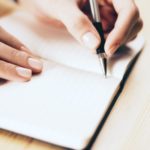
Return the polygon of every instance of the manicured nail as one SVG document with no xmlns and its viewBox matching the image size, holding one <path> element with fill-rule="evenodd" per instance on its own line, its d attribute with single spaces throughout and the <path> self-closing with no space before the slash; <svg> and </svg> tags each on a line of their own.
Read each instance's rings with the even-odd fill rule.
<svg viewBox="0 0 150 150">
<path fill-rule="evenodd" d="M 106 51 L 107 56 L 110 57 L 113 55 L 113 52 L 109 50 L 110 51 Z"/>
<path fill-rule="evenodd" d="M 84 34 L 82 38 L 84 45 L 90 49 L 95 49 L 98 45 L 100 41 L 99 41 L 95 35 L 91 32 L 88 32 Z"/>
<path fill-rule="evenodd" d="M 28 64 L 33 68 L 39 70 L 41 70 L 43 66 L 41 61 L 38 60 L 33 58 L 29 58 L 28 60 Z"/>
<path fill-rule="evenodd" d="M 111 48 L 106 48 L 106 53 L 108 57 L 112 57 L 112 56 L 115 52 L 119 46 L 120 45 L 114 45 L 116 46 L 112 46 Z"/>
<path fill-rule="evenodd" d="M 16 67 L 16 70 L 19 75 L 25 78 L 31 78 L 32 72 L 30 69 L 26 69 L 21 67 Z"/>
</svg>

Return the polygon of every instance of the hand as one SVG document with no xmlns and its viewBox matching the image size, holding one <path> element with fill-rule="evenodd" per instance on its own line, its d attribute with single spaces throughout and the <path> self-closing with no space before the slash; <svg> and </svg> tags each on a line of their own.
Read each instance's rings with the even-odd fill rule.
<svg viewBox="0 0 150 150">
<path fill-rule="evenodd" d="M 96 49 L 101 41 L 100 37 L 92 24 L 90 20 L 90 13 L 89 15 L 90 10 L 88 0 L 32 0 L 20 0 L 20 3 L 30 9 L 38 18 L 44 22 L 57 25 L 58 26 L 65 26 L 69 32 L 73 35 L 74 38 L 84 45 L 90 49 Z M 139 11 L 135 4 L 133 0 L 98 0 L 100 8 L 100 12 L 102 20 L 102 23 L 105 34 L 106 40 L 105 49 L 107 56 L 112 56 L 117 49 L 123 44 L 135 38 L 141 29 L 143 24 L 141 18 L 140 20 Z"/>
<path fill-rule="evenodd" d="M 37 73 L 41 72 L 42 68 L 42 63 L 32 55 L 26 47 L 18 40 L 14 37 L 8 33 L 1 27 L 0 28 L 0 78 L 8 80 L 19 81 L 27 81 L 31 79 L 32 73 Z"/>
</svg>

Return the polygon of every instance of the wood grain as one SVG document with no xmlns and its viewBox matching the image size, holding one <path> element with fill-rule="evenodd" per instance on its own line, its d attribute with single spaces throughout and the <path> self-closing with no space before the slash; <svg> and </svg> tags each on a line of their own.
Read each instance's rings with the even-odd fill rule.
<svg viewBox="0 0 150 150">
<path fill-rule="evenodd" d="M 17 134 L 3 130 L 0 130 L 0 150 L 62 150 L 62 148 L 57 147 L 51 144 L 45 143 L 41 141 L 36 140 L 28 137 Z"/>
<path fill-rule="evenodd" d="M 97 150 L 146 150 L 150 149 L 150 22 L 149 11 L 150 1 L 136 0 L 137 3 L 141 11 L 141 15 L 144 21 L 144 28 L 142 32 L 146 40 L 146 44 L 144 50 L 139 58 L 137 63 L 129 77 L 127 81 L 124 89 L 118 100 L 115 105 L 111 113 L 98 137 L 93 149 Z"/>
</svg>

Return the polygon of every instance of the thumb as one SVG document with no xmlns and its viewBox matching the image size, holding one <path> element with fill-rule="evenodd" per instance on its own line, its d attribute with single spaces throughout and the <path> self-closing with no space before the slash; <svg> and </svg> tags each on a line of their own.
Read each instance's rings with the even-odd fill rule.
<svg viewBox="0 0 150 150">
<path fill-rule="evenodd" d="M 67 29 L 75 39 L 88 48 L 92 50 L 95 50 L 99 45 L 101 40 L 100 39 L 99 35 L 96 30 L 95 28 L 89 19 L 79 8 L 77 4 L 71 3 L 69 4 L 72 6 L 68 6 L 67 9 L 63 10 L 63 14 L 62 12 L 59 16 L 60 21 L 65 25 Z"/>
</svg>

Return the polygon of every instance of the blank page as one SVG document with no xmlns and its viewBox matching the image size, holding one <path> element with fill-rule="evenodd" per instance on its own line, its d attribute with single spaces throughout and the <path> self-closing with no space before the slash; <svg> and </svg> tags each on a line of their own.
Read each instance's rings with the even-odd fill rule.
<svg viewBox="0 0 150 150">
<path fill-rule="evenodd" d="M 53 27 L 43 25 L 39 23 L 31 16 L 23 12 L 23 13 L 20 12 L 4 18 L 0 20 L 1 25 L 8 31 L 20 39 L 32 49 L 34 53 L 43 58 L 44 68 L 42 74 L 33 77 L 32 81 L 25 83 L 8 82 L 0 86 L 0 125 L 2 128 L 23 134 L 56 144 L 76 149 L 84 148 L 92 137 L 97 127 L 105 113 L 115 94 L 117 93 L 121 79 L 129 63 L 137 52 L 136 49 L 129 50 L 133 51 L 132 55 L 126 55 L 126 57 L 121 59 L 121 53 L 117 55 L 112 59 L 113 65 L 109 66 L 110 73 L 106 80 L 101 74 L 101 70 L 96 55 L 91 53 L 91 51 L 84 48 L 80 45 L 64 30 L 57 29 Z M 114 77 L 111 73 L 114 69 L 119 76 Z M 123 64 L 122 66 L 118 64 Z"/>
<path fill-rule="evenodd" d="M 8 31 L 25 43 L 35 54 L 40 56 L 40 57 L 60 63 L 70 67 L 91 72 L 94 72 L 100 74 L 102 73 L 97 55 L 92 53 L 92 51 L 82 46 L 75 40 L 71 36 L 66 30 L 56 28 L 49 25 L 45 25 L 36 21 L 36 20 L 33 16 L 23 12 L 19 12 L 12 14 L 12 16 L 7 17 L 3 18 L 0 22 L 3 27 Z M 108 75 L 110 76 L 112 75 L 121 79 L 122 79 L 123 76 L 126 70 L 129 63 L 142 48 L 143 46 L 143 39 L 139 38 L 138 38 L 133 42 L 127 45 L 127 47 L 123 48 L 115 55 L 109 60 L 108 65 Z"/>
<path fill-rule="evenodd" d="M 40 139 L 57 144 L 77 149 L 81 149 L 87 145 L 110 103 L 112 98 L 116 92 L 119 85 L 119 80 L 111 77 L 106 80 L 98 74 L 89 73 L 81 71 L 57 64 L 53 64 L 49 63 L 48 68 L 40 75 L 33 78 L 32 81 L 25 83 L 8 83 L 0 87 L 0 127 L 7 129 Z"/>
</svg>

